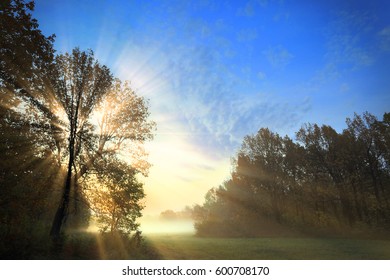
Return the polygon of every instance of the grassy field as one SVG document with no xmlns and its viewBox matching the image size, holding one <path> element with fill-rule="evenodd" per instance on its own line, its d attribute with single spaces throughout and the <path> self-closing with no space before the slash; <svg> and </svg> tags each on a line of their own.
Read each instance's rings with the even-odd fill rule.
<svg viewBox="0 0 390 280">
<path fill-rule="evenodd" d="M 368 240 L 325 238 L 215 238 L 199 238 L 189 234 L 149 234 L 145 236 L 149 246 L 154 248 L 162 259 L 174 260 L 185 259 L 201 260 L 230 259 L 234 260 L 265 259 L 288 260 L 337 260 L 348 259 L 357 260 L 361 259 L 366 260 L 390 259 L 390 240 Z"/>
</svg>

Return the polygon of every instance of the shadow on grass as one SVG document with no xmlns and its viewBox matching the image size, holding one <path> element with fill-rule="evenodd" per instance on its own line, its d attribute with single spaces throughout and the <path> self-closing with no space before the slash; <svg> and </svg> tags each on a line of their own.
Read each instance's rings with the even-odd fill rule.
<svg viewBox="0 0 390 280">
<path fill-rule="evenodd" d="M 121 233 L 104 233 L 78 232 L 73 232 L 62 236 L 58 239 L 54 241 L 47 236 L 35 236 L 34 238 L 20 239 L 14 236 L 0 242 L 0 255 L 2 260 L 96 260 L 100 260 L 141 259 L 159 259 L 160 257 L 154 248 L 147 243 L 142 236 L 138 235 L 129 236 Z"/>
</svg>

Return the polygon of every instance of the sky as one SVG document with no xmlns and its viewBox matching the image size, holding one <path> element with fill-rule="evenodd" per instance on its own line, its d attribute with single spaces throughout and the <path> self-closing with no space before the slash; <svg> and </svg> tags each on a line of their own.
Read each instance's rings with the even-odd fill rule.
<svg viewBox="0 0 390 280">
<path fill-rule="evenodd" d="M 250 0 L 246 1 L 220 0 L 121 1 L 95 0 L 36 0 L 34 15 L 45 35 L 56 34 L 55 48 L 58 53 L 70 52 L 75 47 L 85 50 L 92 49 L 99 62 L 108 66 L 116 77 L 130 81 L 137 93 L 149 100 L 151 119 L 158 124 L 154 140 L 146 145 L 151 165 L 148 178 L 144 178 L 146 197 L 144 215 L 154 215 L 168 209 L 180 210 L 187 205 L 201 204 L 207 191 L 229 178 L 232 158 L 237 152 L 245 135 L 255 134 L 261 127 L 267 127 L 273 131 L 294 138 L 295 133 L 304 123 L 328 124 L 340 132 L 346 127 L 345 118 L 367 111 L 381 118 L 390 108 L 390 1 L 335 0 L 315 1 Z"/>
</svg>

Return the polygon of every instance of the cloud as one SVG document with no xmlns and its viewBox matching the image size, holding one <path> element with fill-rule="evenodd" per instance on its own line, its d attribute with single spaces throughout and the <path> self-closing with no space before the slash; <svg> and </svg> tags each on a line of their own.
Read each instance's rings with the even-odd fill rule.
<svg viewBox="0 0 390 280">
<path fill-rule="evenodd" d="M 375 60 L 375 50 L 370 43 L 372 40 L 373 23 L 374 19 L 368 12 L 357 12 L 349 11 L 347 12 L 339 12 L 334 20 L 329 25 L 326 33 L 328 38 L 327 47 L 327 52 L 326 56 L 329 61 L 347 70 L 354 69 L 371 65 Z"/>
<path fill-rule="evenodd" d="M 268 0 L 248 0 L 243 7 L 239 8 L 237 14 L 240 16 L 248 17 L 252 17 L 256 15 L 256 12 L 260 6 L 260 8 L 265 8 L 268 6 L 269 2 Z"/>
<path fill-rule="evenodd" d="M 150 36 L 147 42 L 141 39 L 126 46 L 118 62 L 125 75 L 136 82 L 141 92 L 151 99 L 152 117 L 157 123 L 159 136 L 173 139 L 180 136 L 183 142 L 187 142 L 192 148 L 180 148 L 179 144 L 174 145 L 177 151 L 185 151 L 197 148 L 199 152 L 209 154 L 213 160 L 230 157 L 240 145 L 244 136 L 255 132 L 262 127 L 269 127 L 277 131 L 288 131 L 291 126 L 296 125 L 309 107 L 306 100 L 288 101 L 263 92 L 247 83 L 258 84 L 258 80 L 254 81 L 253 77 L 266 80 L 266 72 L 253 70 L 247 64 L 237 63 L 236 58 L 230 56 L 234 42 L 230 42 L 231 37 L 222 36 L 227 32 L 222 23 L 220 29 L 213 28 L 217 23 L 186 19 L 181 13 L 181 30 L 162 29 L 158 32 L 166 34 L 163 43 Z M 281 45 L 268 49 L 263 53 L 274 68 L 283 69 L 294 56 Z M 257 39 L 257 30 L 253 27 L 234 32 L 239 40 L 249 41 Z M 195 39 L 207 36 L 207 44 Z M 189 174 L 181 174 L 182 178 L 193 179 Z M 160 154 L 157 149 L 150 152 L 151 156 Z M 185 163 L 181 155 L 185 152 L 174 155 Z M 177 41 L 178 32 L 183 32 Z M 240 70 L 249 70 L 245 74 Z M 182 11 L 189 7 L 183 6 Z"/>
<path fill-rule="evenodd" d="M 243 8 L 240 8 L 238 12 L 238 15 L 248 17 L 253 17 L 255 13 L 255 8 L 254 3 L 255 5 L 254 1 L 248 1 Z"/>
<path fill-rule="evenodd" d="M 271 66 L 277 69 L 284 69 L 290 62 L 293 57 L 294 57 L 287 49 L 280 45 L 279 45 L 275 47 L 269 47 L 267 50 L 263 51 L 263 53 L 267 59 Z"/>
<path fill-rule="evenodd" d="M 268 4 L 268 0 L 258 0 L 257 2 L 259 3 L 261 7 L 266 7 Z"/>
<path fill-rule="evenodd" d="M 151 98 L 152 116 L 158 125 L 158 133 L 171 139 L 178 135 L 193 146 L 198 148 L 200 153 L 207 153 L 215 160 L 230 157 L 240 145 L 244 136 L 255 132 L 262 127 L 269 127 L 277 131 L 288 131 L 290 127 L 297 124 L 308 109 L 308 104 L 305 100 L 289 102 L 268 93 L 261 93 L 247 89 L 247 81 L 241 78 L 242 74 L 234 64 L 227 63 L 226 58 L 221 53 L 230 46 L 227 42 L 216 49 L 207 46 L 183 44 L 179 45 L 170 44 L 161 46 L 157 51 L 151 46 L 149 51 L 146 46 L 142 48 L 144 54 L 149 54 L 153 59 L 141 56 L 141 51 L 137 51 L 133 48 L 122 56 L 120 61 L 123 65 L 123 69 L 129 69 L 126 65 L 137 64 L 143 66 L 131 73 L 127 70 L 126 74 L 136 80 L 142 78 L 146 83 L 141 87 L 141 91 Z M 292 57 L 287 50 L 280 46 L 271 50 L 271 61 L 278 67 L 284 67 Z M 267 75 L 263 72 L 257 72 L 257 77 L 263 81 Z M 156 154 L 155 150 L 150 154 Z M 126 58 L 127 54 L 131 59 Z"/>
<path fill-rule="evenodd" d="M 285 20 L 285 21 L 289 20 L 290 16 L 290 13 L 288 12 L 282 12 L 278 13 L 273 17 L 274 21 L 279 22 L 277 21 Z"/>
<path fill-rule="evenodd" d="M 266 78 L 266 74 L 265 73 L 260 71 L 260 72 L 257 73 L 257 77 L 261 80 L 265 80 Z"/>
<path fill-rule="evenodd" d="M 243 93 L 237 94 L 229 93 L 229 99 L 225 98 L 212 105 L 207 115 L 194 117 L 191 121 L 194 125 L 195 129 L 206 132 L 204 135 L 198 134 L 191 138 L 196 144 L 213 154 L 231 154 L 240 146 L 244 136 L 255 132 L 262 127 L 268 127 L 275 131 L 288 133 L 293 128 L 300 122 L 304 115 L 311 107 L 311 101 L 308 99 L 292 102 L 283 101 L 276 97 L 269 94 L 247 94 Z"/>
<path fill-rule="evenodd" d="M 380 44 L 381 48 L 386 51 L 390 51 L 390 26 L 388 26 L 384 28 L 378 33 L 379 38 L 380 42 Z"/>
<path fill-rule="evenodd" d="M 340 92 L 342 93 L 346 93 L 350 91 L 350 87 L 348 83 L 344 83 L 342 84 L 341 84 L 340 88 Z"/>
<path fill-rule="evenodd" d="M 258 38 L 258 33 L 256 29 L 252 28 L 248 28 L 246 29 L 242 29 L 238 32 L 237 36 L 237 40 L 240 42 L 250 42 Z"/>
</svg>

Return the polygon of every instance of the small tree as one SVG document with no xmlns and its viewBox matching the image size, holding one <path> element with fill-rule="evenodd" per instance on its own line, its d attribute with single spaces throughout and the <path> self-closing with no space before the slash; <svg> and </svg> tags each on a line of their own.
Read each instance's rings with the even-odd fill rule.
<svg viewBox="0 0 390 280">
<path fill-rule="evenodd" d="M 90 176 L 90 180 L 87 184 L 86 190 L 90 203 L 98 222 L 98 226 L 102 232 L 113 232 L 120 231 L 126 233 L 130 233 L 137 230 L 139 225 L 136 223 L 136 219 L 140 217 L 143 207 L 139 201 L 144 198 L 143 185 L 136 180 L 136 170 L 132 168 L 127 164 L 120 161 L 116 160 L 109 163 L 105 163 L 100 167 L 104 169 L 104 172 L 95 174 L 97 176 Z"/>
</svg>

